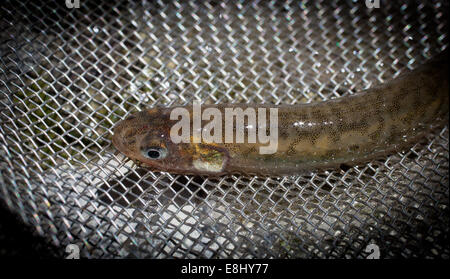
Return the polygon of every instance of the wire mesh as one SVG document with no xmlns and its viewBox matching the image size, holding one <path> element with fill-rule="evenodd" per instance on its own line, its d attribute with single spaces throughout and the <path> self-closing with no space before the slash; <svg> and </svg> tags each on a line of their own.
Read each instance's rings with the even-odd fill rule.
<svg viewBox="0 0 450 279">
<path fill-rule="evenodd" d="M 365 1 L 171 1 L 167 3 L 160 1 L 97 1 L 79 0 L 79 7 L 51 1 L 6 1 L 0 9 L 0 198 L 9 208 L 50 241 L 63 248 L 69 244 L 79 244 L 82 257 L 95 258 L 130 257 L 149 258 L 364 258 L 370 255 L 368 244 L 377 244 L 382 258 L 404 257 L 449 258 L 449 206 L 449 125 L 428 136 L 409 150 L 363 165 L 296 176 L 281 177 L 231 176 L 212 178 L 149 171 L 136 165 L 117 152 L 111 144 L 112 125 L 130 114 L 148 107 L 187 104 L 198 99 L 205 103 L 258 103 L 291 104 L 339 98 L 395 77 L 408 69 L 413 69 L 448 47 L 448 1 L 381 1 L 379 7 L 368 8 Z"/>
</svg>

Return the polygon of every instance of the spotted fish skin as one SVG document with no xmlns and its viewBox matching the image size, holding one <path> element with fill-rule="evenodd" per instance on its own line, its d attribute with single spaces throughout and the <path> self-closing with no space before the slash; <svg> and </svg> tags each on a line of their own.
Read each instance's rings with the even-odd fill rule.
<svg viewBox="0 0 450 279">
<path fill-rule="evenodd" d="M 253 143 L 173 143 L 170 139 L 170 129 L 178 121 L 170 120 L 170 113 L 173 108 L 154 108 L 134 114 L 117 124 L 114 129 L 113 143 L 118 150 L 134 160 L 140 161 L 151 169 L 182 174 L 210 175 L 214 176 L 235 173 L 275 176 L 301 174 L 312 170 L 337 168 L 342 164 L 353 165 L 367 162 L 410 147 L 433 128 L 448 123 L 449 95 L 448 64 L 448 52 L 414 70 L 403 74 L 394 79 L 371 88 L 349 96 L 316 103 L 291 105 L 225 104 L 201 106 L 203 110 L 210 107 L 218 108 L 222 113 L 228 108 L 278 108 L 278 148 L 274 154 L 260 154 L 259 147 L 266 145 L 259 142 Z M 155 146 L 167 149 L 167 156 L 159 160 L 152 160 L 142 155 L 144 149 Z M 190 112 L 192 126 L 192 105 L 185 108 Z M 224 130 L 225 124 L 221 123 Z"/>
</svg>

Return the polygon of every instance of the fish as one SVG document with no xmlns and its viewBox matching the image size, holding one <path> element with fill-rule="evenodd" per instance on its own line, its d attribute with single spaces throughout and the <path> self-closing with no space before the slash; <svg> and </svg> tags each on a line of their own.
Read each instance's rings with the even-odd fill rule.
<svg viewBox="0 0 450 279">
<path fill-rule="evenodd" d="M 161 171 L 176 174 L 215 176 L 238 174 L 268 176 L 282 176 L 311 173 L 311 171 L 337 169 L 343 165 L 352 166 L 369 162 L 409 148 L 437 127 L 448 124 L 449 94 L 448 65 L 448 51 L 445 52 L 414 70 L 403 73 L 397 77 L 354 94 L 320 102 L 291 105 L 253 104 L 221 104 L 201 106 L 202 112 L 196 111 L 196 105 L 168 107 L 154 107 L 132 114 L 114 126 L 112 142 L 115 148 L 126 156 L 153 171 Z M 247 125 L 232 118 L 227 123 L 223 116 L 233 110 L 259 113 L 257 124 L 252 114 L 244 114 L 243 119 L 247 119 Z M 268 144 L 267 138 L 272 131 L 276 138 L 276 149 L 272 152 L 261 152 Z M 217 120 L 203 115 L 207 110 L 218 113 L 223 117 Z M 173 116 L 174 111 L 187 111 L 187 119 Z M 209 133 L 218 132 L 212 137 L 203 137 L 203 133 L 209 122 Z M 179 126 L 183 119 L 187 131 L 180 129 L 174 134 L 174 127 Z M 244 139 L 238 140 L 238 129 L 244 129 Z M 232 141 L 225 139 L 230 131 L 234 132 Z M 180 141 L 180 134 L 184 135 Z"/>
</svg>

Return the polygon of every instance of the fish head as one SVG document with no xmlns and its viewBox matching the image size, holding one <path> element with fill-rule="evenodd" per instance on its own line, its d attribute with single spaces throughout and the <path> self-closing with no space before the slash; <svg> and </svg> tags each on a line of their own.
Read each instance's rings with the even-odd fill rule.
<svg viewBox="0 0 450 279">
<path fill-rule="evenodd" d="M 228 158 L 228 154 L 225 149 L 213 144 L 201 143 L 192 143 L 192 136 L 190 142 L 186 142 L 174 143 L 170 135 L 171 127 L 177 122 L 170 119 L 170 110 L 160 108 L 143 111 L 132 115 L 116 124 L 114 128 L 113 145 L 121 152 L 131 159 L 139 161 L 153 170 L 160 171 L 164 171 L 181 174 L 218 175 L 222 175 Z"/>
</svg>

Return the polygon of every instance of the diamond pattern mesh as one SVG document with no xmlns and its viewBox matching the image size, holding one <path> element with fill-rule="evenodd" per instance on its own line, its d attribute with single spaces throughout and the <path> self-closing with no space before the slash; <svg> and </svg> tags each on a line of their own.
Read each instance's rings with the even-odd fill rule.
<svg viewBox="0 0 450 279">
<path fill-rule="evenodd" d="M 366 258 L 368 244 L 378 244 L 382 258 L 404 257 L 449 258 L 449 134 L 448 125 L 415 145 L 411 149 L 368 164 L 326 172 L 314 172 L 306 176 L 275 177 L 231 176 L 216 178 L 177 175 L 161 172 L 151 172 L 136 165 L 117 152 L 111 144 L 112 125 L 132 113 L 155 105 L 168 106 L 191 103 L 195 100 L 211 103 L 241 102 L 256 103 L 291 104 L 339 98 L 395 77 L 408 69 L 413 69 L 448 47 L 448 1 L 380 1 L 380 8 L 367 8 L 364 1 L 213 1 L 207 2 L 163 1 L 96 1 L 80 0 L 80 8 L 69 8 L 61 1 L 7 1 L 0 8 L 0 89 L 0 200 L 38 232 L 60 247 L 74 243 L 80 245 L 82 257 L 97 258 L 127 257 L 174 258 Z"/>
</svg>

